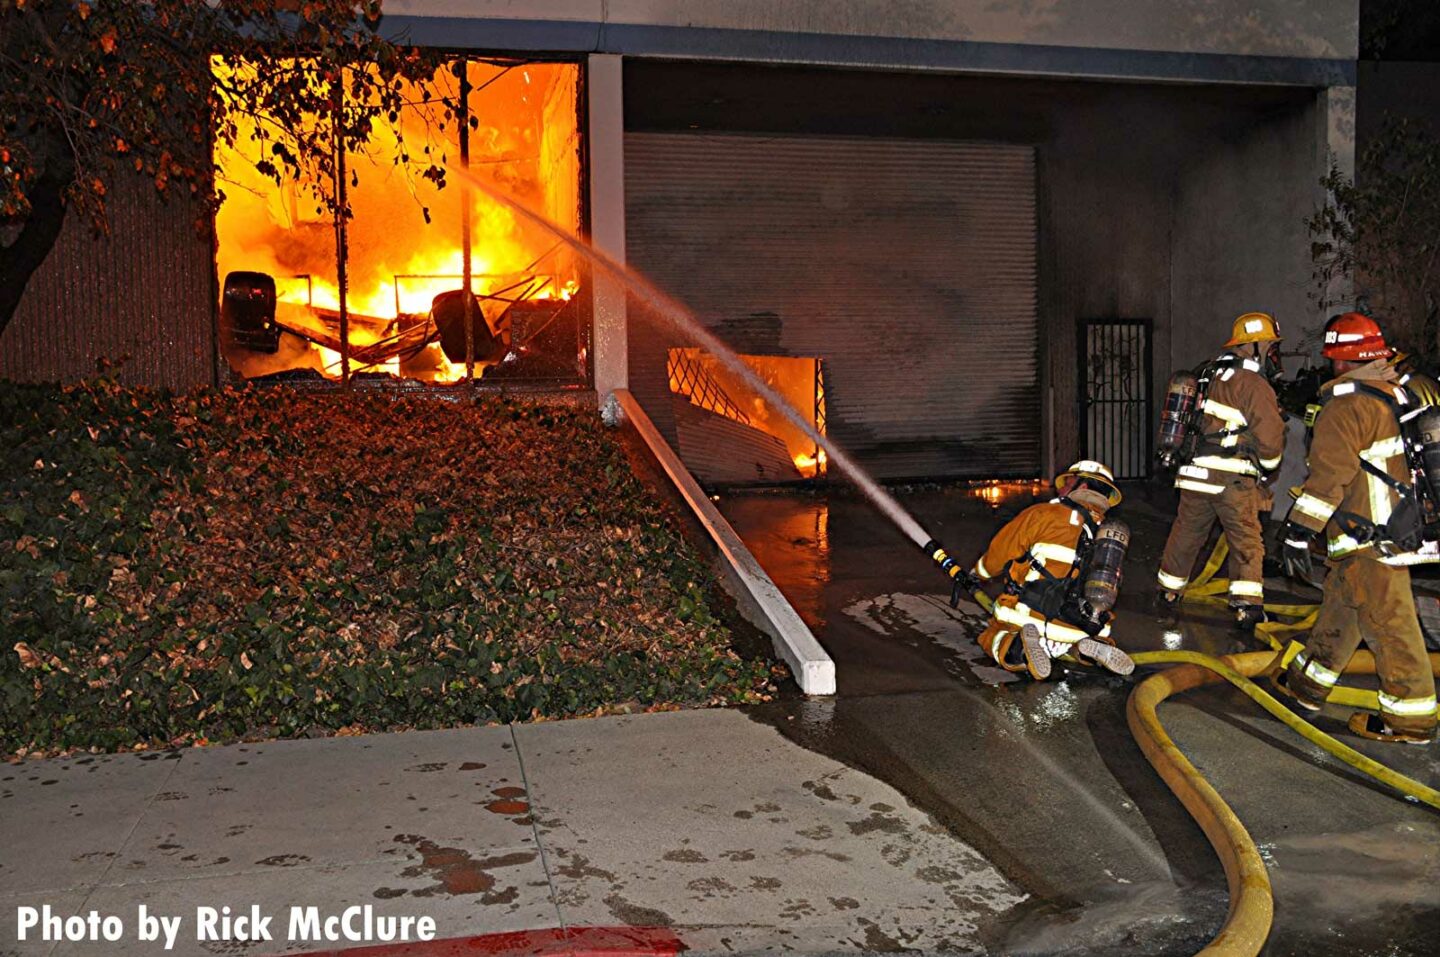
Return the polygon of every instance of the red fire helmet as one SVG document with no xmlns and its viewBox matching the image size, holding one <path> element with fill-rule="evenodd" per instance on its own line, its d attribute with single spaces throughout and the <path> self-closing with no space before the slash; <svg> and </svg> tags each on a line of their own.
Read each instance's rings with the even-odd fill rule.
<svg viewBox="0 0 1440 957">
<path fill-rule="evenodd" d="M 1337 317 L 1327 324 L 1322 352 L 1325 358 L 1353 361 L 1365 361 L 1388 358 L 1394 353 L 1386 344 L 1383 333 L 1377 323 L 1369 317 L 1357 312 L 1348 312 Z"/>
</svg>

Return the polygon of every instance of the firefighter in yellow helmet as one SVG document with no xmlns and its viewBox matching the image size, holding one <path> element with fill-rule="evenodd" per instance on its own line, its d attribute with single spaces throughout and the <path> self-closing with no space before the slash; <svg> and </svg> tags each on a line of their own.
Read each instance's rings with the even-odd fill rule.
<svg viewBox="0 0 1440 957">
<path fill-rule="evenodd" d="M 1197 557 L 1217 520 L 1229 543 L 1229 603 L 1235 614 L 1237 628 L 1250 632 L 1263 619 L 1263 532 L 1259 514 L 1269 510 L 1272 499 L 1261 483 L 1279 467 L 1284 450 L 1285 424 L 1272 383 L 1281 374 L 1279 326 L 1269 314 L 1254 312 L 1237 317 L 1225 352 L 1207 366 L 1200 379 L 1208 382 L 1199 418 L 1199 437 L 1193 458 L 1179 467 L 1174 484 L 1180 491 L 1179 507 L 1167 541 L 1158 572 L 1157 608 L 1163 620 L 1173 620 Z"/>
<path fill-rule="evenodd" d="M 1436 690 L 1413 600 L 1408 565 L 1440 561 L 1435 542 L 1426 542 L 1399 419 L 1418 407 L 1387 360 L 1392 355 L 1377 324 L 1366 315 L 1351 313 L 1341 316 L 1327 331 L 1322 355 L 1331 360 L 1336 378 L 1322 386 L 1309 455 L 1310 471 L 1282 533 L 1283 559 L 1287 574 L 1310 582 L 1313 576 L 1310 545 L 1326 533 L 1330 571 L 1324 583 L 1322 605 L 1306 646 L 1276 683 L 1305 709 L 1318 711 L 1362 641 L 1374 652 L 1380 683 L 1380 715 L 1356 711 L 1348 725 L 1354 734 L 1384 742 L 1429 743 L 1436 737 Z"/>
<path fill-rule="evenodd" d="M 1110 470 L 1100 462 L 1080 461 L 1055 478 L 1056 499 L 1028 507 L 1004 526 L 995 536 L 974 566 L 974 575 L 984 583 L 1003 577 L 1006 591 L 997 598 L 990 623 L 977 640 L 985 652 L 1007 671 L 1028 673 L 1039 681 L 1051 675 L 1053 658 L 1069 653 L 1082 662 L 1092 662 L 1118 674 L 1130 674 L 1135 664 L 1110 639 L 1109 613 L 1100 621 L 1063 620 L 1057 608 L 1041 609 L 1050 599 L 1033 597 L 1044 591 L 1059 594 L 1050 583 L 1072 583 L 1081 575 L 1084 558 L 1105 513 L 1122 499 Z"/>
</svg>

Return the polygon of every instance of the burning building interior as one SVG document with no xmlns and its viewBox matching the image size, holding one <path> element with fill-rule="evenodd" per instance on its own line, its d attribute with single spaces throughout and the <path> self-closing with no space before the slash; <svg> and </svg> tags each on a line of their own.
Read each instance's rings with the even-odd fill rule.
<svg viewBox="0 0 1440 957">
<path fill-rule="evenodd" d="M 808 434 L 767 403 L 742 377 L 731 371 L 710 354 L 696 348 L 669 349 L 666 368 L 674 413 L 678 450 L 689 468 L 702 478 L 714 482 L 774 483 L 824 477 L 826 470 L 826 453 Z M 825 403 L 822 359 L 805 357 L 741 355 L 746 367 L 824 434 L 825 430 Z"/>
<path fill-rule="evenodd" d="M 408 84 L 404 107 L 373 125 L 365 142 L 347 144 L 330 175 L 267 175 L 266 155 L 286 145 L 288 132 L 237 109 L 242 129 L 234 147 L 216 147 L 217 176 L 225 197 L 215 220 L 217 273 L 221 279 L 220 349 L 228 374 L 248 380 L 335 381 L 352 378 L 447 385 L 473 378 L 575 383 L 586 378 L 588 318 L 582 313 L 580 264 L 567 246 L 524 226 L 512 208 L 458 180 L 429 172 L 456 167 L 472 170 L 573 236 L 580 230 L 579 64 L 460 59 L 443 63 L 429 83 Z M 216 63 L 217 72 L 243 71 L 243 65 Z"/>
<path fill-rule="evenodd" d="M 473 384 L 580 388 L 588 380 L 589 303 L 580 293 L 591 265 L 563 240 L 583 233 L 581 73 L 578 63 L 456 58 L 443 63 L 428 83 L 407 83 L 403 108 L 372 122 L 363 142 L 347 142 L 328 169 L 285 175 L 265 160 L 272 150 L 294 148 L 294 135 L 242 107 L 232 112 L 241 128 L 233 146 L 216 146 L 216 169 L 224 199 L 215 219 L 219 347 L 225 375 L 252 382 L 324 387 L 326 383 L 362 382 L 371 387 L 426 388 Z M 702 350 L 681 344 L 664 352 L 676 442 L 690 467 L 705 480 L 722 483 L 783 483 L 819 477 L 826 471 L 824 450 L 759 396 L 751 385 Z M 820 357 L 747 355 L 748 369 L 824 430 L 824 379 Z M 246 65 L 216 61 L 216 76 L 242 75 Z M 493 187 L 477 190 L 464 170 Z"/>
</svg>

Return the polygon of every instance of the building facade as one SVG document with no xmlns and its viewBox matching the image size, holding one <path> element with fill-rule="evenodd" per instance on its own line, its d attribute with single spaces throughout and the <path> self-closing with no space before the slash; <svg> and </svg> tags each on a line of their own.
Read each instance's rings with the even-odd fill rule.
<svg viewBox="0 0 1440 957">
<path fill-rule="evenodd" d="M 656 283 L 823 425 L 830 436 L 885 478 L 1037 476 L 1082 453 L 1107 459 L 1125 476 L 1146 473 L 1156 400 L 1171 370 L 1200 362 L 1218 350 L 1233 316 L 1256 309 L 1275 313 L 1293 344 L 1324 322 L 1313 296 L 1306 219 L 1321 202 L 1320 179 L 1331 165 L 1353 167 L 1358 10 L 1357 0 L 1004 0 L 1000 2 L 849 0 L 387 0 L 384 30 L 411 42 L 494 59 L 577 64 L 581 232 L 600 251 Z M 97 357 L 130 355 L 121 375 L 175 387 L 227 377 L 217 323 L 221 284 L 212 245 L 177 225 L 186 217 L 139 194 L 125 244 L 94 242 L 72 223 L 0 343 L 0 375 L 70 379 L 90 372 Z M 799 477 L 804 449 L 723 370 L 709 368 L 690 336 L 603 266 L 586 272 L 577 383 L 599 395 L 628 386 L 687 458 L 712 463 L 714 479 L 767 481 Z"/>
</svg>

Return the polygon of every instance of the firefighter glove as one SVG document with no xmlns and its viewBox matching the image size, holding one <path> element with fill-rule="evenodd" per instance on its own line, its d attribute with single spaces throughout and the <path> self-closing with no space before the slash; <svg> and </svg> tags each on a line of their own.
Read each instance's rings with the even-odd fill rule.
<svg viewBox="0 0 1440 957">
<path fill-rule="evenodd" d="M 1287 522 L 1281 531 L 1282 555 L 1282 562 L 1285 573 L 1289 578 L 1313 584 L 1314 566 L 1311 547 L 1318 533 L 1292 522 Z"/>
<path fill-rule="evenodd" d="M 978 577 L 967 572 L 962 572 L 953 578 L 950 604 L 952 608 L 958 608 L 961 600 L 970 598 L 978 592 L 983 593 L 984 582 Z"/>
</svg>

